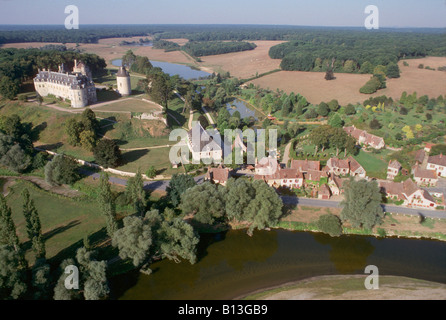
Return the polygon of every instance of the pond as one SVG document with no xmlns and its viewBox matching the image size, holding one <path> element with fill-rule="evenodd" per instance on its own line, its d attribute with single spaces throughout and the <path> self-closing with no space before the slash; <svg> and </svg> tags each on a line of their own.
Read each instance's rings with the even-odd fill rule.
<svg viewBox="0 0 446 320">
<path fill-rule="evenodd" d="M 437 241 L 389 238 L 384 239 L 362 236 L 343 236 L 335 239 L 323 234 L 279 230 L 255 232 L 253 237 L 247 236 L 245 231 L 237 230 L 216 234 L 202 234 L 199 246 L 199 261 L 194 265 L 184 262 L 177 264 L 168 260 L 156 262 L 151 267 L 154 272 L 149 276 L 136 272 L 117 277 L 111 281 L 114 299 L 185 300 L 233 299 L 256 291 L 307 278 L 324 275 L 363 274 L 367 265 L 377 266 L 381 275 L 403 276 L 437 282 L 446 283 L 446 243 Z"/>
<path fill-rule="evenodd" d="M 255 120 L 259 120 L 257 119 L 255 111 L 251 109 L 247 106 L 245 102 L 238 99 L 236 99 L 226 105 L 226 107 L 230 114 L 232 115 L 237 111 L 239 111 L 242 119 L 248 118 L 251 117 L 255 118 Z"/>
<path fill-rule="evenodd" d="M 166 62 L 150 61 L 153 66 L 161 68 L 163 71 L 171 76 L 178 75 L 183 78 L 187 80 L 203 78 L 207 77 L 211 75 L 210 73 L 199 70 L 192 69 L 191 67 L 184 65 L 169 63 Z M 122 59 L 117 59 L 112 61 L 113 65 L 118 67 L 122 66 Z"/>
</svg>

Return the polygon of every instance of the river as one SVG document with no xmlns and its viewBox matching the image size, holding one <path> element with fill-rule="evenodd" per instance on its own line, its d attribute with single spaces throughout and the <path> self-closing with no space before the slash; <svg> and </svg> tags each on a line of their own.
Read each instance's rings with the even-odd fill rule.
<svg viewBox="0 0 446 320">
<path fill-rule="evenodd" d="M 437 241 L 389 238 L 381 239 L 365 236 L 343 236 L 335 239 L 322 234 L 279 230 L 255 232 L 253 237 L 248 237 L 244 231 L 239 230 L 215 234 L 202 234 L 199 246 L 198 262 L 194 265 L 184 262 L 177 264 L 171 261 L 165 260 L 154 263 L 151 267 L 154 272 L 149 276 L 134 272 L 116 277 L 112 282 L 113 299 L 150 300 L 196 300 L 231 299 L 245 295 L 255 291 L 307 278 L 324 275 L 363 274 L 366 266 L 373 265 L 378 267 L 381 275 L 393 275 L 446 283 L 446 243 Z"/>
<path fill-rule="evenodd" d="M 184 65 L 170 63 L 166 62 L 150 61 L 153 66 L 161 68 L 163 72 L 167 73 L 171 76 L 178 75 L 183 78 L 187 80 L 205 78 L 211 75 L 210 73 L 199 70 L 192 69 L 191 67 Z M 122 65 L 122 59 L 116 59 L 112 61 L 112 65 L 119 67 Z"/>
</svg>

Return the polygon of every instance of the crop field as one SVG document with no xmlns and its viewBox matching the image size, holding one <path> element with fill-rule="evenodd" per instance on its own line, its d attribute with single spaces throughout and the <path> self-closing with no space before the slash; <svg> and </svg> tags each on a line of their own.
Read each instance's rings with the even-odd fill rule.
<svg viewBox="0 0 446 320">
<path fill-rule="evenodd" d="M 370 79 L 371 75 L 335 73 L 336 80 L 328 81 L 324 79 L 325 74 L 316 72 L 287 71 L 283 71 L 262 77 L 250 82 L 263 88 L 268 88 L 272 90 L 281 89 L 288 93 L 294 92 L 303 95 L 310 102 L 314 104 L 329 101 L 333 99 L 337 99 L 341 105 L 362 102 L 372 96 L 380 96 L 385 95 L 394 99 L 399 99 L 404 91 L 408 93 L 417 92 L 418 96 L 427 95 L 430 97 L 436 97 L 446 93 L 446 72 L 437 70 L 439 66 L 446 66 L 446 57 L 427 57 L 429 58 L 407 60 L 409 67 L 403 66 L 403 61 L 399 62 L 401 73 L 401 77 L 397 79 L 387 79 L 387 88 L 380 90 L 374 94 L 370 95 L 360 93 L 359 89 Z M 435 71 L 418 68 L 419 64 L 423 64 L 436 69 Z"/>
</svg>

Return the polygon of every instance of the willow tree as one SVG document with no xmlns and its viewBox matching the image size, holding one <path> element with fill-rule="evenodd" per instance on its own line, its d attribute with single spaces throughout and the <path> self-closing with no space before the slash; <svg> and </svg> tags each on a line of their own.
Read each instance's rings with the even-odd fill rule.
<svg viewBox="0 0 446 320">
<path fill-rule="evenodd" d="M 356 181 L 352 178 L 346 182 L 344 202 L 343 200 L 341 204 L 343 208 L 341 215 L 341 220 L 350 222 L 353 227 L 371 229 L 375 226 L 381 224 L 384 216 L 383 208 L 381 206 L 382 196 L 379 189 L 377 181 L 368 181 L 364 179 Z"/>
</svg>

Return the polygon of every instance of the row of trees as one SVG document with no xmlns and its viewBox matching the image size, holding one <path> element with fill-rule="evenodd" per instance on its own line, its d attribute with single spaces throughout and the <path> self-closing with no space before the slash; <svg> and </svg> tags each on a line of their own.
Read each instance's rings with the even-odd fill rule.
<svg viewBox="0 0 446 320">
<path fill-rule="evenodd" d="M 254 43 L 239 41 L 224 42 L 216 41 L 209 41 L 205 42 L 189 42 L 181 48 L 192 56 L 197 57 L 224 54 L 234 52 L 253 50 L 257 47 Z"/>
</svg>

